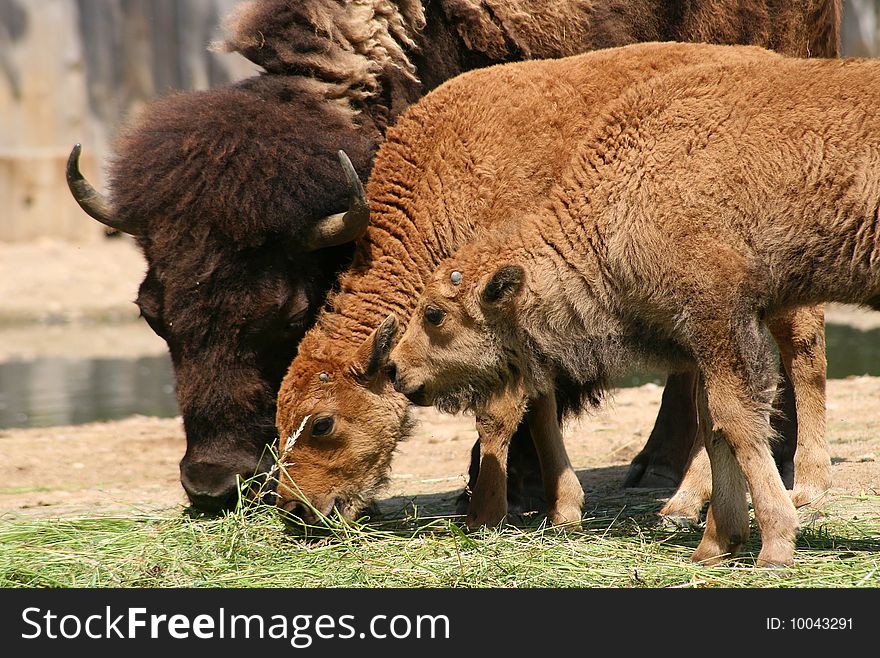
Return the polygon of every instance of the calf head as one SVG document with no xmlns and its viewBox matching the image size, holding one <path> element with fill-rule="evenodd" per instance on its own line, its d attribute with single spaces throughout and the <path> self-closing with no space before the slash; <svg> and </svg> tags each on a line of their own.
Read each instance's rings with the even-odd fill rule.
<svg viewBox="0 0 880 658">
<path fill-rule="evenodd" d="M 350 351 L 342 350 L 323 332 L 320 323 L 304 340 L 279 390 L 277 418 L 280 440 L 277 504 L 281 509 L 309 523 L 319 520 L 318 513 L 328 516 L 335 511 L 348 520 L 356 518 L 386 482 L 394 449 L 412 431 L 407 400 L 394 391 L 384 369 L 397 327 L 397 320 L 391 315 L 357 348 Z"/>
<path fill-rule="evenodd" d="M 366 175 L 380 134 L 365 114 L 354 123 L 351 115 L 332 102 L 311 98 L 309 86 L 283 76 L 261 76 L 228 88 L 174 95 L 151 106 L 138 123 L 122 136 L 111 172 L 112 200 L 103 199 L 78 172 L 76 147 L 68 166 L 68 179 L 73 196 L 88 213 L 100 221 L 135 236 L 148 264 L 136 303 L 151 328 L 167 342 L 175 370 L 177 397 L 188 444 L 180 466 L 180 480 L 193 505 L 205 511 L 217 511 L 235 505 L 238 479 L 269 471 L 274 462 L 268 448 L 278 436 L 274 425 L 277 389 L 300 341 L 352 251 L 350 244 L 366 227 L 368 213 L 362 189 L 351 165 L 341 170 L 336 151 L 344 147 L 356 167 Z"/>
<path fill-rule="evenodd" d="M 457 258 L 442 264 L 435 272 L 421 297 L 405 332 L 391 354 L 387 368 L 393 379 L 395 389 L 417 404 L 432 404 L 444 411 L 453 412 L 481 407 L 490 396 L 514 383 L 521 376 L 521 362 L 512 339 L 515 332 L 516 303 L 524 284 L 525 271 L 520 266 L 505 264 L 481 275 L 481 268 L 470 266 Z"/>
</svg>

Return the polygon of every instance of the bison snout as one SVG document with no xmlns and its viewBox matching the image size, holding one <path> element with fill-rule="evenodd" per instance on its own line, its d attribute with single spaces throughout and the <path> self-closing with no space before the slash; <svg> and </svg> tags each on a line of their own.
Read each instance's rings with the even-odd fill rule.
<svg viewBox="0 0 880 658">
<path fill-rule="evenodd" d="M 344 501 L 338 497 L 330 496 L 323 500 L 313 500 L 311 505 L 296 499 L 281 503 L 279 506 L 283 512 L 286 520 L 300 523 L 308 525 L 316 525 L 320 523 L 323 518 L 328 518 L 332 517 L 334 510 L 343 510 L 344 506 Z"/>
<path fill-rule="evenodd" d="M 201 511 L 213 514 L 233 508 L 237 501 L 237 482 L 236 473 L 224 465 L 201 462 L 181 463 L 180 476 L 181 483 L 192 505 Z"/>
<path fill-rule="evenodd" d="M 232 463 L 197 459 L 185 456 L 180 465 L 180 481 L 192 505 L 200 511 L 213 514 L 232 509 L 236 506 L 239 496 L 239 482 L 251 480 L 246 494 L 251 495 L 257 492 L 258 485 L 265 490 L 265 483 L 252 480 L 255 474 L 266 472 L 271 466 L 271 461 L 266 459 L 262 461 L 248 459 L 238 460 Z"/>
<path fill-rule="evenodd" d="M 391 382 L 395 390 L 402 394 L 414 404 L 420 406 L 430 406 L 430 402 L 426 401 L 425 388 L 425 384 L 413 381 L 413 377 L 407 377 L 398 368 L 396 363 L 392 361 L 387 364 L 386 371 Z"/>
</svg>

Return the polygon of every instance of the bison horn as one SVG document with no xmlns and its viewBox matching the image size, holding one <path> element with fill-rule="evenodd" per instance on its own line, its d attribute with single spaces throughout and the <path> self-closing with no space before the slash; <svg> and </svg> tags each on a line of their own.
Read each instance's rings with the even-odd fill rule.
<svg viewBox="0 0 880 658">
<path fill-rule="evenodd" d="M 332 215 L 326 217 L 316 224 L 306 239 L 306 248 L 311 251 L 339 245 L 353 241 L 360 237 L 366 229 L 369 221 L 369 207 L 363 186 L 350 160 L 344 151 L 340 150 L 338 156 L 348 182 L 350 197 L 349 209 L 345 212 Z"/>
<path fill-rule="evenodd" d="M 68 186 L 74 198 L 82 209 L 89 215 L 101 223 L 125 233 L 135 235 L 136 233 L 133 229 L 114 219 L 114 215 L 112 207 L 108 200 L 85 179 L 79 168 L 79 160 L 82 148 L 80 144 L 76 144 L 73 148 L 67 162 L 66 175 Z"/>
</svg>

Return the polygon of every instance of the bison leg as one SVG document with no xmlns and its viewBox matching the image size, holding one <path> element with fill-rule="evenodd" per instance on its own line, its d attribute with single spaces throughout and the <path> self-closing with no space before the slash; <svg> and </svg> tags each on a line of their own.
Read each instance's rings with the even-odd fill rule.
<svg viewBox="0 0 880 658">
<path fill-rule="evenodd" d="M 551 525 L 572 524 L 567 527 L 574 527 L 580 522 L 584 497 L 583 489 L 572 467 L 565 448 L 559 422 L 555 394 L 550 394 L 541 397 L 530 404 L 527 420 L 538 454 L 548 507 L 548 519 Z"/>
<path fill-rule="evenodd" d="M 732 452 L 722 436 L 713 431 L 704 385 L 700 384 L 697 394 L 700 443 L 706 446 L 701 452 L 707 460 L 707 470 L 711 470 L 712 491 L 711 503 L 707 513 L 706 527 L 701 542 L 691 559 L 704 564 L 715 564 L 725 557 L 733 557 L 749 537 L 749 519 L 746 482 Z M 708 466 L 710 460 L 713 467 Z"/>
<path fill-rule="evenodd" d="M 545 509 L 544 490 L 538 457 L 527 422 L 520 422 L 510 442 L 508 449 L 507 476 L 508 480 L 507 489 L 508 514 L 519 514 Z M 456 499 L 456 511 L 462 515 L 467 514 L 470 498 L 470 492 L 474 490 L 479 476 L 480 460 L 480 442 L 478 439 L 472 446 L 467 488 Z"/>
<path fill-rule="evenodd" d="M 775 375 L 769 347 L 761 334 L 757 320 L 737 321 L 708 317 L 690 327 L 695 334 L 695 349 L 705 381 L 708 406 L 714 429 L 725 441 L 747 481 L 762 539 L 762 547 L 757 560 L 759 566 L 784 565 L 793 562 L 795 536 L 798 524 L 797 513 L 781 479 L 770 448 L 769 395 Z M 713 489 L 711 504 L 714 510 L 704 535 L 706 544 L 701 544 L 692 556 L 695 561 L 710 560 L 720 547 L 718 538 L 730 545 L 733 541 L 741 514 L 737 509 L 737 477 L 733 462 L 718 446 L 709 453 L 714 484 L 723 488 Z M 737 328 L 736 334 L 730 333 L 731 328 Z"/>
<path fill-rule="evenodd" d="M 515 393 L 506 393 L 493 398 L 476 414 L 476 422 L 479 435 L 480 451 L 480 469 L 472 494 L 466 518 L 466 524 L 469 529 L 485 526 L 495 527 L 505 520 L 507 512 L 507 470 L 508 448 L 512 435 L 523 418 L 525 411 L 525 398 Z"/>
<path fill-rule="evenodd" d="M 797 310 L 769 321 L 768 325 L 780 349 L 781 360 L 794 392 L 796 449 L 792 450 L 786 433 L 781 470 L 787 485 L 793 477 L 792 499 L 796 507 L 807 505 L 821 498 L 831 485 L 830 458 L 825 433 L 825 404 L 826 358 L 824 336 L 824 310 L 821 305 Z"/>
<path fill-rule="evenodd" d="M 691 372 L 670 373 L 664 388 L 660 409 L 652 431 L 644 448 L 632 461 L 624 483 L 626 488 L 667 488 L 677 486 L 681 480 L 691 456 L 696 432 L 696 413 L 693 396 L 697 373 Z"/>
</svg>

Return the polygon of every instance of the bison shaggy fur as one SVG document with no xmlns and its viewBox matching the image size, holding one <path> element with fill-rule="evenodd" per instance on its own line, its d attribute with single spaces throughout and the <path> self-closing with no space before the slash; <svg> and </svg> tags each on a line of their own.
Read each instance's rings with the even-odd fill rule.
<svg viewBox="0 0 880 658">
<path fill-rule="evenodd" d="M 748 490 L 763 539 L 757 565 L 791 564 L 798 516 L 772 460 L 769 412 L 776 374 L 765 322 L 793 308 L 831 301 L 877 306 L 880 299 L 880 114 L 880 63 L 871 60 L 823 61 L 770 58 L 763 61 L 727 61 L 658 76 L 631 88 L 605 108 L 541 210 L 513 220 L 502 230 L 482 235 L 436 268 L 393 355 L 398 389 L 446 408 L 493 408 L 504 404 L 513 424 L 532 401 L 540 405 L 555 397 L 557 373 L 563 373 L 588 391 L 604 391 L 607 375 L 640 361 L 671 369 L 695 363 L 705 386 L 699 405 L 712 475 L 712 496 L 705 532 L 692 560 L 713 563 L 736 552 L 749 536 Z M 551 490 L 560 492 L 559 509 L 580 507 L 559 434 L 534 435 L 541 454 L 554 454 L 557 469 L 549 473 Z"/>
</svg>

